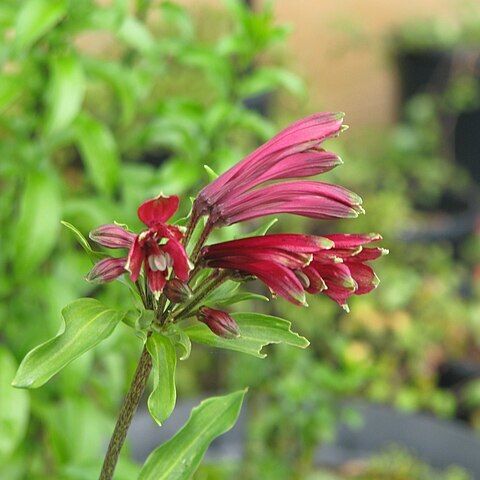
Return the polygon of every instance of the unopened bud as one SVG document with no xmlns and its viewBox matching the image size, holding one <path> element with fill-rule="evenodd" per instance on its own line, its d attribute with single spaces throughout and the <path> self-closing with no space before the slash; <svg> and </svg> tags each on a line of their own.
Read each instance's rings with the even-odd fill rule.
<svg viewBox="0 0 480 480">
<path fill-rule="evenodd" d="M 92 269 L 85 278 L 88 282 L 99 283 L 109 282 L 117 278 L 125 272 L 125 268 L 126 258 L 106 258 L 95 264 Z"/>
<path fill-rule="evenodd" d="M 178 279 L 174 279 L 169 281 L 168 281 L 163 291 L 166 297 L 173 303 L 183 303 L 189 300 L 193 295 L 192 291 L 188 284 Z"/>
<path fill-rule="evenodd" d="M 240 330 L 237 324 L 234 320 L 228 313 L 208 307 L 204 306 L 199 309 L 197 316 L 198 320 L 206 324 L 213 333 L 218 336 L 229 339 L 239 337 L 240 335 Z"/>
</svg>

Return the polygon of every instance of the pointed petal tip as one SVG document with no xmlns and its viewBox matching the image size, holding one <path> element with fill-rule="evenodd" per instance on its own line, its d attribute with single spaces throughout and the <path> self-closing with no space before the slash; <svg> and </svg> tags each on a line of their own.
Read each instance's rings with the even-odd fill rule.
<svg viewBox="0 0 480 480">
<path fill-rule="evenodd" d="M 374 276 L 372 280 L 372 285 L 375 287 L 373 288 L 377 288 L 380 283 L 380 279 L 379 278 L 375 273 Z"/>
<path fill-rule="evenodd" d="M 389 254 L 390 252 L 390 250 L 385 248 L 380 248 L 381 254 L 381 256 L 384 256 Z"/>
<path fill-rule="evenodd" d="M 335 245 L 333 241 L 325 237 L 318 236 L 317 238 L 316 236 L 316 244 L 317 244 L 319 248 L 326 249 L 330 249 L 334 247 Z"/>
<path fill-rule="evenodd" d="M 341 304 L 340 306 L 346 313 L 350 313 L 350 309 L 348 305 L 349 304 L 344 303 L 346 304 Z"/>
</svg>

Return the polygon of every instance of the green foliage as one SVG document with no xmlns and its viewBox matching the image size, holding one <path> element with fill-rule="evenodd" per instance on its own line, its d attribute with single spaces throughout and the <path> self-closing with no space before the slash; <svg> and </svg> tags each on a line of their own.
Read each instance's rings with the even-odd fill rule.
<svg viewBox="0 0 480 480">
<path fill-rule="evenodd" d="M 221 397 L 213 397 L 203 401 L 199 406 L 193 409 L 190 419 L 174 437 L 153 452 L 148 458 L 139 476 L 140 480 L 154 479 L 158 480 L 162 479 L 175 480 L 189 479 L 198 467 L 209 445 L 215 438 L 229 430 L 237 420 L 245 393 L 245 389 Z"/>
<path fill-rule="evenodd" d="M 265 77 L 252 81 L 259 58 L 272 82 L 270 91 L 280 88 L 298 92 L 302 85 L 294 75 L 274 64 L 271 54 L 284 38 L 284 28 L 275 23 L 269 7 L 252 13 L 240 2 L 230 2 L 227 11 L 200 11 L 195 15 L 172 2 L 112 2 L 104 6 L 92 0 L 59 1 L 29 0 L 25 2 L 0 1 L 0 159 L 0 299 L 0 328 L 10 354 L 1 357 L 6 384 L 12 381 L 14 365 L 35 345 L 46 341 L 25 359 L 16 380 L 19 386 L 38 386 L 57 372 L 56 378 L 37 391 L 26 392 L 2 385 L 2 401 L 18 403 L 18 412 L 5 406 L 0 420 L 9 438 L 1 439 L 0 470 L 7 478 L 91 478 L 99 473 L 99 453 L 138 359 L 138 344 L 131 341 L 131 326 L 143 340 L 151 318 L 148 314 L 106 315 L 90 324 L 83 314 L 67 317 L 75 298 L 94 296 L 107 305 L 130 310 L 132 296 L 125 290 L 85 284 L 82 277 L 104 253 L 92 250 L 84 232 L 100 224 L 120 220 L 136 228 L 138 224 L 134 206 L 162 191 L 182 195 L 206 180 L 202 164 L 220 172 L 239 159 L 259 140 L 274 134 L 274 124 L 246 107 L 245 98 L 268 87 Z M 174 396 L 172 369 L 176 359 L 169 348 L 170 377 L 163 375 L 164 364 L 157 361 L 152 406 L 160 394 Z M 190 355 L 190 340 L 182 330 L 173 327 L 165 334 L 183 360 Z M 135 478 L 137 469 L 124 459 L 118 470 L 118 478 Z M 57 337 L 60 311 L 67 304 L 65 332 Z M 228 302 L 258 298 L 245 293 L 234 292 Z M 68 345 L 69 354 L 49 355 L 58 345 Z M 155 408 L 157 420 L 168 416 L 168 411 Z M 61 218 L 73 234 L 59 228 Z M 28 417 L 28 439 L 22 442 L 27 422 Z M 31 410 L 22 399 L 30 397 Z M 91 259 L 86 258 L 77 240 Z"/>
<path fill-rule="evenodd" d="M 1 393 L 0 398 L 0 458 L 4 459 L 13 453 L 25 436 L 29 413 L 29 396 L 27 392 L 19 390 L 15 390 L 11 388 L 10 384 L 17 368 L 16 361 L 11 352 L 4 347 L 0 347 L 0 389 Z"/>
<path fill-rule="evenodd" d="M 277 343 L 284 343 L 288 345 L 302 348 L 306 348 L 309 344 L 307 339 L 298 335 L 290 330 L 291 323 L 284 319 L 267 315 L 252 313 L 237 313 L 231 315 L 240 328 L 241 334 L 238 339 L 225 339 L 215 335 L 203 324 L 197 323 L 184 329 L 190 339 L 196 342 L 215 347 L 249 354 L 263 359 L 267 355 L 262 352 L 262 348 L 268 344 Z"/>
<path fill-rule="evenodd" d="M 83 298 L 75 301 L 62 310 L 64 325 L 59 335 L 33 349 L 23 360 L 12 383 L 13 386 L 20 388 L 38 388 L 71 362 L 110 336 L 117 325 L 125 315 L 125 311 L 119 311 L 106 307 L 100 301 L 90 298 Z"/>
<path fill-rule="evenodd" d="M 147 339 L 147 348 L 152 358 L 154 383 L 152 392 L 148 399 L 148 407 L 152 416 L 159 425 L 170 416 L 174 408 L 176 400 L 175 372 L 177 355 L 173 344 L 170 338 L 155 332 Z"/>
</svg>

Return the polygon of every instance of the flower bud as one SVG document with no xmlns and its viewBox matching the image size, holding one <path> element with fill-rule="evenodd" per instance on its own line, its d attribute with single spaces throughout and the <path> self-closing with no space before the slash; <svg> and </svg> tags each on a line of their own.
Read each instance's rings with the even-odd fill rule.
<svg viewBox="0 0 480 480">
<path fill-rule="evenodd" d="M 166 297 L 173 303 L 184 303 L 192 297 L 193 293 L 191 289 L 187 283 L 175 278 L 175 279 L 168 281 L 163 291 Z"/>
<path fill-rule="evenodd" d="M 88 282 L 97 283 L 101 283 L 113 281 L 125 272 L 125 266 L 126 258 L 106 258 L 94 265 L 94 266 L 85 278 Z"/>
<path fill-rule="evenodd" d="M 103 225 L 91 231 L 89 235 L 90 239 L 103 246 L 111 248 L 130 248 L 135 236 L 133 233 L 129 232 L 119 225 L 113 224 L 106 224 L 108 225 Z"/>
<path fill-rule="evenodd" d="M 198 320 L 206 324 L 215 335 L 225 338 L 231 339 L 240 336 L 240 329 L 232 317 L 228 313 L 205 306 L 204 306 L 199 309 L 197 316 Z"/>
</svg>

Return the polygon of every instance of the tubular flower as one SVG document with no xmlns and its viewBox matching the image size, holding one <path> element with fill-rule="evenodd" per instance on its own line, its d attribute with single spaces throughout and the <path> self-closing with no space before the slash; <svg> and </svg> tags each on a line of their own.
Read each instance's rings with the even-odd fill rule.
<svg viewBox="0 0 480 480">
<path fill-rule="evenodd" d="M 346 299 L 354 294 L 359 295 L 367 293 L 376 287 L 379 282 L 373 270 L 363 262 L 376 259 L 388 251 L 378 248 L 364 248 L 363 245 L 381 239 L 380 235 L 331 235 L 324 237 L 290 234 L 285 235 L 267 235 L 260 237 L 251 237 L 207 246 L 202 249 L 200 260 L 206 267 L 227 269 L 246 275 L 253 275 L 263 282 L 275 293 L 297 305 L 306 305 L 305 292 L 313 294 L 323 292 L 346 309 Z"/>
<path fill-rule="evenodd" d="M 190 268 L 187 255 L 181 242 L 183 235 L 179 228 L 165 223 L 177 210 L 179 202 L 178 197 L 161 195 L 144 203 L 137 209 L 140 220 L 149 228 L 136 235 L 115 224 L 101 226 L 90 233 L 90 238 L 101 245 L 111 248 L 129 248 L 128 256 L 119 258 L 108 258 L 98 262 L 87 276 L 87 281 L 106 282 L 113 280 L 128 271 L 133 282 L 137 281 L 143 266 L 148 282 L 149 288 L 157 299 L 160 295 L 166 282 L 166 276 L 170 267 L 180 280 L 187 280 Z"/>
<path fill-rule="evenodd" d="M 360 197 L 341 187 L 313 181 L 295 181 L 263 185 L 267 182 L 313 176 L 328 171 L 342 163 L 338 156 L 321 148 L 320 144 L 325 140 L 338 135 L 342 129 L 343 114 L 319 113 L 300 120 L 285 129 L 240 162 L 220 176 L 201 191 L 195 200 L 192 213 L 193 223 L 202 215 L 208 215 L 210 226 L 228 225 L 253 218 L 276 213 L 289 213 L 316 218 L 332 218 L 355 217 L 362 212 Z"/>
</svg>

